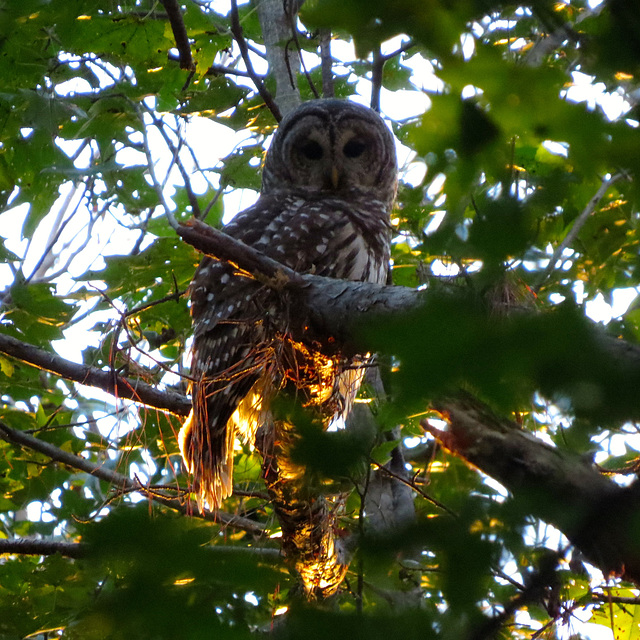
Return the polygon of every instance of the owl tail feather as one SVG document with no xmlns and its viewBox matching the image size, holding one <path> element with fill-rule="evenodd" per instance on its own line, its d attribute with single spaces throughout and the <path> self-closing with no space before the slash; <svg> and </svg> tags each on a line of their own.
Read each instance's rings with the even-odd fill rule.
<svg viewBox="0 0 640 640">
<path fill-rule="evenodd" d="M 188 471 L 193 477 L 193 488 L 200 513 L 205 511 L 205 504 L 211 511 L 220 508 L 222 501 L 233 493 L 233 468 L 234 434 L 232 429 L 226 429 L 223 433 L 213 434 L 211 428 L 192 411 L 179 432 L 178 441 L 182 456 Z"/>
</svg>

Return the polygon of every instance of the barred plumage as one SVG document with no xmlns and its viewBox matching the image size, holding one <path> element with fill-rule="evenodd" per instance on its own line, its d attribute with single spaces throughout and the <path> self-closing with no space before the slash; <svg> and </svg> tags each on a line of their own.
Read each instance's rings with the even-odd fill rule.
<svg viewBox="0 0 640 640">
<path fill-rule="evenodd" d="M 389 215 L 395 195 L 397 167 L 393 136 L 378 115 L 361 105 L 337 100 L 319 100 L 302 105 L 283 120 L 266 155 L 261 195 L 255 205 L 237 215 L 224 229 L 227 233 L 301 273 L 313 273 L 334 278 L 385 283 L 387 278 L 391 229 Z M 336 416 L 346 417 L 362 377 L 361 358 L 346 360 L 315 353 L 310 345 L 287 343 L 287 331 L 292 313 L 281 305 L 277 293 L 227 264 L 205 257 L 196 272 L 191 287 L 191 310 L 194 328 L 192 368 L 192 413 L 180 432 L 180 446 L 187 467 L 192 474 L 201 509 L 205 500 L 214 509 L 232 492 L 233 451 L 236 434 L 251 441 L 258 426 L 268 420 L 270 398 L 286 380 L 305 393 L 305 402 L 316 407 L 327 424 Z"/>
</svg>

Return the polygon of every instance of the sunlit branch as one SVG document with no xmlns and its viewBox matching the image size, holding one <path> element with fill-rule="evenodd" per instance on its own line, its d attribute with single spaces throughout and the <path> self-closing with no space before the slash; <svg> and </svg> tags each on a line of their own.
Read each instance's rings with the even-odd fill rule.
<svg viewBox="0 0 640 640">
<path fill-rule="evenodd" d="M 301 286 L 303 282 L 302 276 L 293 270 L 270 258 L 221 231 L 215 229 L 198 220 L 190 220 L 188 224 L 178 226 L 177 231 L 184 241 L 203 253 L 216 258 L 233 262 L 259 280 L 266 280 L 280 278 L 280 285 L 284 284 L 282 279 L 286 277 L 286 284 Z"/>
<path fill-rule="evenodd" d="M 202 518 L 258 535 L 263 532 L 263 527 L 258 523 L 242 517 L 220 511 L 208 512 L 204 514 L 199 514 L 195 502 L 169 496 L 151 487 L 147 487 L 135 480 L 59 448 L 22 431 L 16 431 L 0 421 L 0 438 L 10 443 L 31 449 L 43 454 L 52 460 L 81 471 L 110 483 L 118 491 L 129 492 L 134 491 L 138 492 L 152 500 L 183 514 Z"/>
<path fill-rule="evenodd" d="M 267 286 L 279 290 L 286 289 L 304 292 L 310 316 L 326 328 L 330 335 L 339 336 L 346 335 L 353 326 L 359 323 L 365 313 L 394 313 L 415 309 L 423 303 L 425 293 L 406 287 L 381 285 L 373 283 L 339 280 L 308 274 L 302 275 L 238 240 L 197 220 L 191 220 L 187 225 L 178 225 L 177 232 L 183 240 L 206 255 L 233 263 Z"/>
</svg>

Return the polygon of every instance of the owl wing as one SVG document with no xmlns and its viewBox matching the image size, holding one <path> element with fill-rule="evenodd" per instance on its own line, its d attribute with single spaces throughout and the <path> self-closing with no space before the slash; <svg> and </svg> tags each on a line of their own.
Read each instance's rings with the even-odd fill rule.
<svg viewBox="0 0 640 640">
<path fill-rule="evenodd" d="M 192 414 L 181 431 L 180 443 L 184 458 L 194 478 L 194 488 L 202 506 L 203 497 L 214 508 L 231 493 L 234 438 L 237 424 L 246 437 L 250 437 L 263 416 L 262 398 L 268 392 L 270 365 L 273 358 L 270 341 L 278 330 L 286 331 L 287 319 L 277 317 L 278 310 L 271 291 L 250 277 L 242 274 L 232 265 L 205 257 L 194 276 L 191 291 L 194 338 L 192 362 Z M 295 193 L 261 195 L 254 206 L 238 214 L 225 229 L 227 233 L 301 273 L 311 272 L 328 277 L 385 282 L 388 265 L 389 225 L 383 210 L 379 216 L 372 215 L 371 202 L 368 210 L 337 198 L 311 198 Z"/>
</svg>

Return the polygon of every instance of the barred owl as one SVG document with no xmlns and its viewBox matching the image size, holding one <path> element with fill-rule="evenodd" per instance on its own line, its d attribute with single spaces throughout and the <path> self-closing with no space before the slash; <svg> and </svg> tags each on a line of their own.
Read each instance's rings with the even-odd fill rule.
<svg viewBox="0 0 640 640">
<path fill-rule="evenodd" d="M 266 154 L 260 196 L 255 205 L 237 214 L 225 228 L 225 232 L 300 273 L 310 273 L 340 279 L 385 283 L 390 262 L 390 212 L 396 192 L 397 166 L 393 136 L 380 117 L 369 109 L 351 102 L 336 100 L 321 100 L 305 103 L 283 119 Z M 294 385 L 301 395 L 303 403 L 316 411 L 326 425 L 337 417 L 346 417 L 362 378 L 364 358 L 328 357 L 290 338 L 287 329 L 296 312 L 282 304 L 282 295 L 230 264 L 205 257 L 197 269 L 190 288 L 194 338 L 192 356 L 192 411 L 180 433 L 179 444 L 201 509 L 205 501 L 213 509 L 232 492 L 233 453 L 237 435 L 251 442 L 257 428 L 269 420 L 269 400 L 285 385 Z"/>
</svg>

